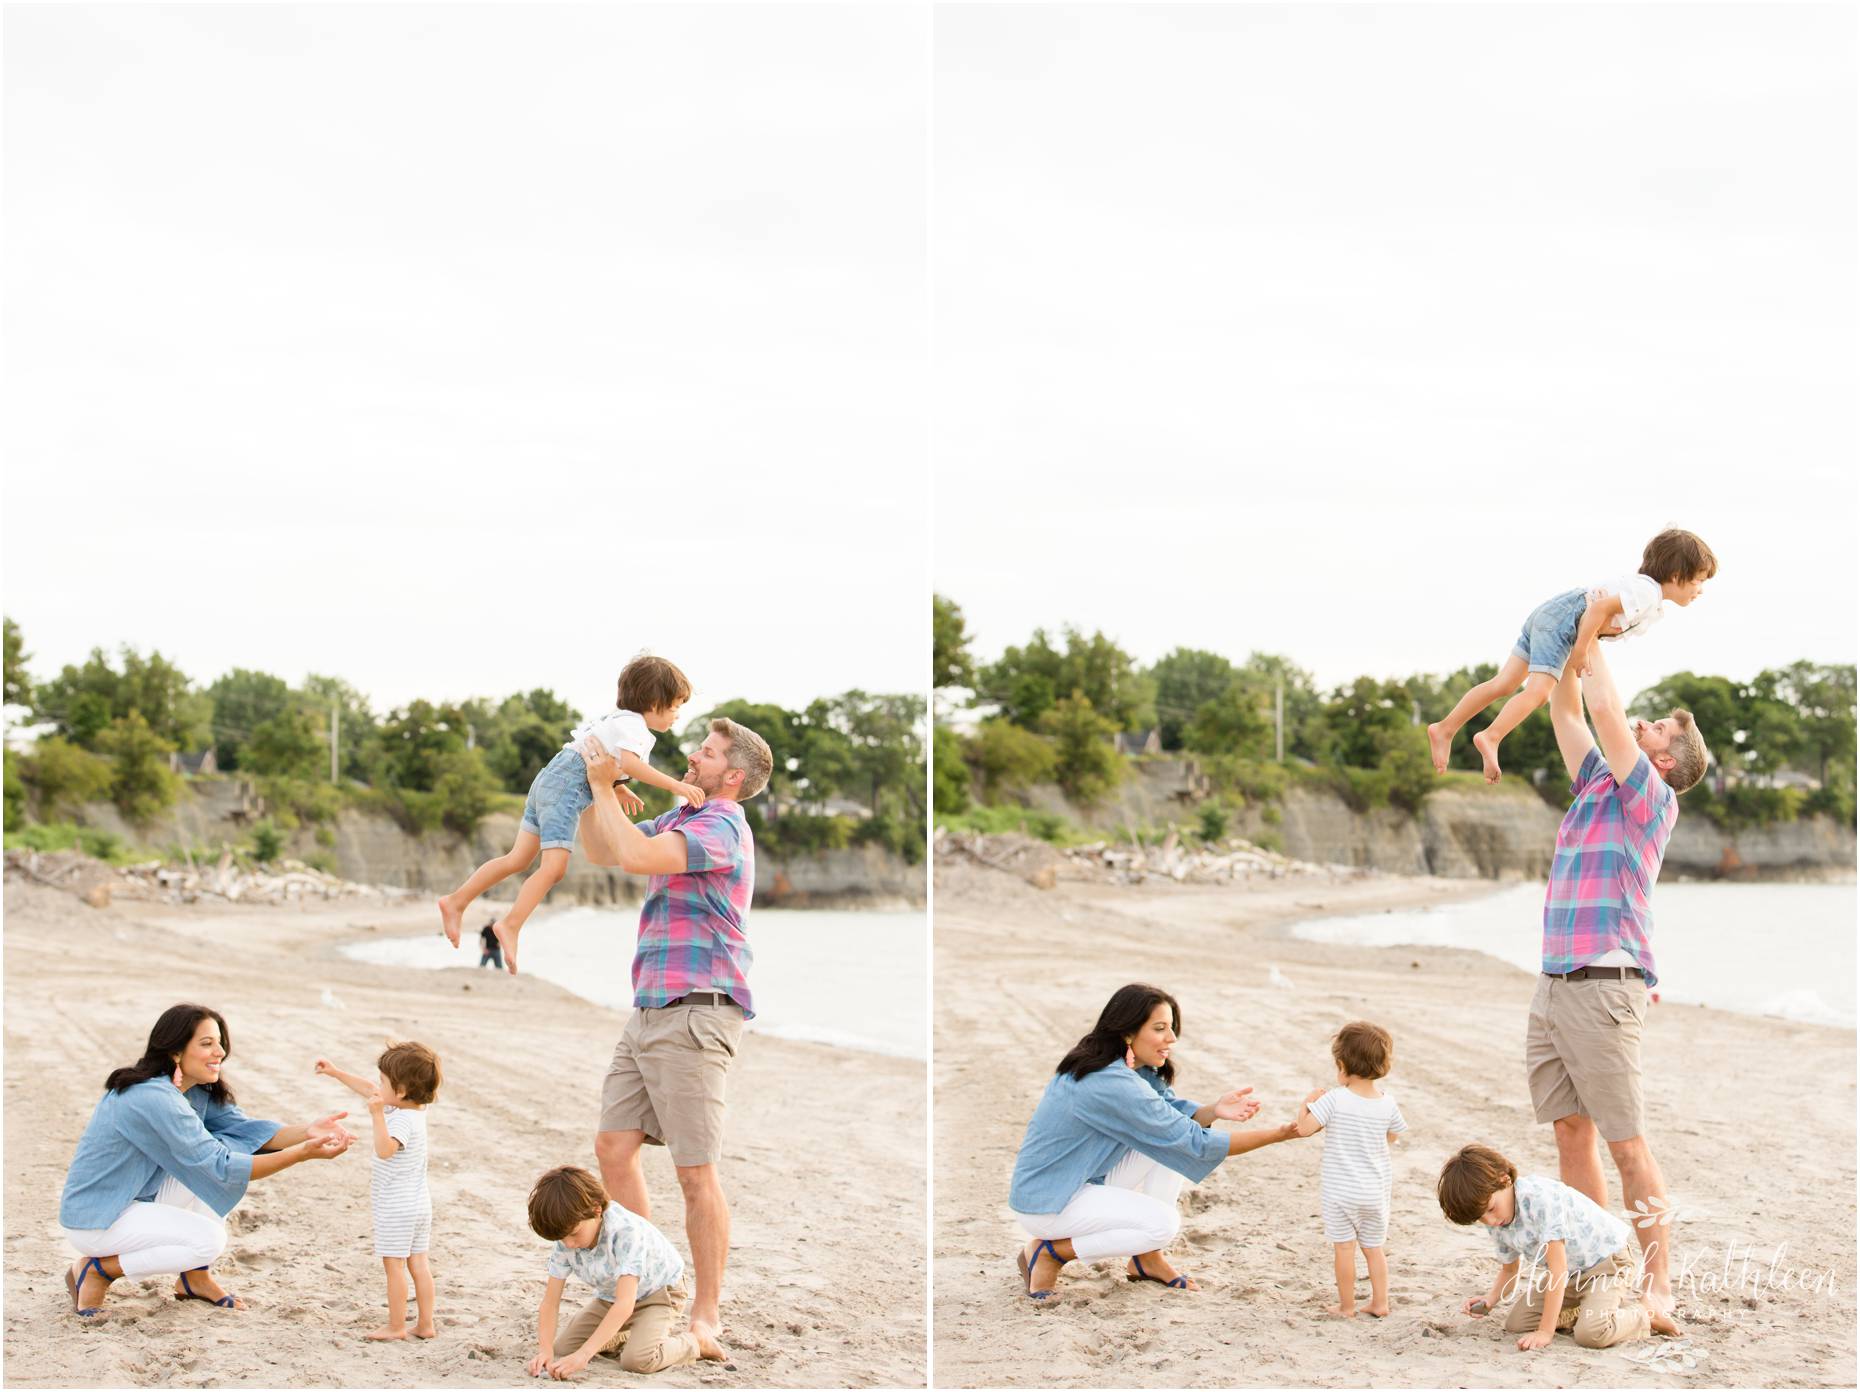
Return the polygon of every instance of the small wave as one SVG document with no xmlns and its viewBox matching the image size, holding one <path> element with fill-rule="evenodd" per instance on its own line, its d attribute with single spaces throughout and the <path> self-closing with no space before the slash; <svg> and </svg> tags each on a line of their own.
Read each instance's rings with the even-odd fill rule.
<svg viewBox="0 0 1860 1392">
<path fill-rule="evenodd" d="M 1763 1002 L 1754 1013 L 1813 1024 L 1852 1027 L 1856 1024 L 1854 1018 L 1831 1005 L 1812 989 L 1803 988 L 1782 993 Z"/>
</svg>

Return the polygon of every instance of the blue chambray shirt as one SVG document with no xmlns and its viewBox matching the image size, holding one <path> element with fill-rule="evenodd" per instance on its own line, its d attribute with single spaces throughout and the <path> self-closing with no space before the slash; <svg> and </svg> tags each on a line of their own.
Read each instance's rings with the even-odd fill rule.
<svg viewBox="0 0 1860 1392">
<path fill-rule="evenodd" d="M 234 1105 L 213 1103 L 206 1087 L 195 1085 L 184 1093 L 162 1076 L 118 1092 L 106 1090 L 80 1140 L 67 1176 L 59 1212 L 61 1225 L 76 1230 L 107 1229 L 134 1200 L 153 1200 L 165 1175 L 173 1176 L 223 1217 L 239 1203 L 250 1180 L 253 1154 L 280 1130 L 279 1122 L 249 1118 Z"/>
<path fill-rule="evenodd" d="M 1134 1150 L 1199 1183 L 1227 1157 L 1228 1134 L 1199 1126 L 1192 1118 L 1198 1104 L 1177 1097 L 1153 1068 L 1132 1069 L 1117 1061 L 1076 1080 L 1064 1073 L 1052 1077 L 1028 1125 L 1016 1161 L 1010 1193 L 1010 1208 L 1022 1214 L 1058 1213 L 1084 1183 L 1099 1183 L 1127 1151 Z"/>
</svg>

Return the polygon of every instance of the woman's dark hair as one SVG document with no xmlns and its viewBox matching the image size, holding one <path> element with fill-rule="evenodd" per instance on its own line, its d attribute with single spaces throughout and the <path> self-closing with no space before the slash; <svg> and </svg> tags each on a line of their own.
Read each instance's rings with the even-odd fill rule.
<svg viewBox="0 0 1860 1392">
<path fill-rule="evenodd" d="M 1179 1035 L 1181 1031 L 1181 1011 L 1174 997 L 1159 988 L 1141 984 L 1131 984 L 1119 988 L 1107 1002 L 1091 1032 L 1079 1040 L 1057 1066 L 1055 1074 L 1069 1074 L 1076 1080 L 1122 1059 L 1128 1047 L 1127 1039 L 1139 1032 L 1158 1005 L 1166 1003 L 1170 1010 L 1172 1030 Z M 1173 1060 L 1166 1060 L 1158 1072 L 1166 1084 L 1173 1080 Z"/>
<path fill-rule="evenodd" d="M 185 1052 L 202 1021 L 211 1017 L 218 1024 L 222 1049 L 229 1056 L 231 1051 L 230 1033 L 224 1017 L 217 1011 L 205 1006 L 184 1003 L 172 1006 L 163 1012 L 151 1030 L 144 1055 L 135 1065 L 114 1070 L 106 1080 L 106 1090 L 120 1092 L 153 1078 L 170 1078 L 176 1069 L 176 1056 Z M 231 1104 L 235 1097 L 223 1078 L 209 1085 L 208 1093 L 216 1103 Z"/>
</svg>

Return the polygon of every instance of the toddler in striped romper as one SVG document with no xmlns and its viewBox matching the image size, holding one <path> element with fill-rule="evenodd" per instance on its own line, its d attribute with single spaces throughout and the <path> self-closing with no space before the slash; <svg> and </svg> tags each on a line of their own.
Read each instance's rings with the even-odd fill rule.
<svg viewBox="0 0 1860 1392">
<path fill-rule="evenodd" d="M 1338 1303 L 1327 1312 L 1349 1319 L 1355 1317 L 1356 1247 L 1361 1246 L 1371 1283 L 1371 1297 L 1363 1312 L 1378 1318 L 1388 1315 L 1388 1272 L 1384 1248 L 1390 1207 L 1391 1177 L 1389 1146 L 1408 1127 L 1394 1099 L 1377 1088 L 1375 1081 L 1387 1075 L 1392 1065 L 1392 1038 L 1385 1029 L 1360 1020 L 1344 1026 L 1330 1043 L 1340 1086 L 1315 1090 L 1307 1096 L 1297 1118 L 1297 1134 L 1306 1136 L 1325 1129 L 1322 1168 L 1322 1212 L 1326 1237 L 1333 1245 Z"/>
<path fill-rule="evenodd" d="M 417 1304 L 416 1338 L 434 1338 L 435 1288 L 428 1260 L 433 1209 L 427 1183 L 427 1139 L 424 1107 L 434 1099 L 441 1080 L 439 1061 L 434 1051 L 417 1042 L 390 1043 L 378 1060 L 379 1084 L 339 1069 L 322 1057 L 315 1061 L 316 1072 L 335 1078 L 366 1099 L 371 1118 L 374 1158 L 370 1177 L 375 1251 L 384 1263 L 387 1286 L 387 1323 L 366 1336 L 370 1340 L 406 1339 L 406 1309 L 410 1277 Z"/>
</svg>

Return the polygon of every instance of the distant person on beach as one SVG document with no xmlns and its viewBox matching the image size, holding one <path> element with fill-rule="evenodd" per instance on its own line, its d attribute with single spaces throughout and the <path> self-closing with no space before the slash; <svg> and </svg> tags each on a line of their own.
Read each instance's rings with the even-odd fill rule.
<svg viewBox="0 0 1860 1392">
<path fill-rule="evenodd" d="M 491 966 L 501 969 L 503 965 L 501 945 L 496 937 L 494 930 L 496 919 L 485 922 L 481 930 L 481 954 L 480 967 Z"/>
<path fill-rule="evenodd" d="M 1587 678 L 1568 671 L 1551 696 L 1551 717 L 1574 797 L 1559 827 L 1545 898 L 1540 976 L 1529 1011 L 1525 1049 L 1528 1086 L 1538 1122 L 1554 1124 L 1562 1180 L 1605 1208 L 1608 1191 L 1596 1145 L 1598 1130 L 1613 1156 L 1628 1208 L 1666 1210 L 1663 1176 L 1646 1140 L 1640 1045 L 1649 992 L 1658 982 L 1651 944 L 1651 896 L 1678 813 L 1678 797 L 1704 777 L 1710 755 L 1690 713 L 1679 708 L 1657 721 L 1628 720 L 1605 660 L 1598 653 Z M 1670 1314 L 1674 1306 L 1669 1269 L 1669 1223 L 1639 1228 L 1650 1305 L 1660 1315 Z M 1583 718 L 1585 700 L 1595 735 Z"/>
<path fill-rule="evenodd" d="M 175 1298 L 243 1310 L 244 1301 L 221 1288 L 207 1270 L 228 1244 L 224 1218 L 243 1199 L 249 1181 L 268 1177 L 304 1161 L 342 1155 L 355 1138 L 338 1124 L 348 1113 L 337 1111 L 308 1124 L 289 1126 L 245 1116 L 221 1074 L 231 1044 L 225 1017 L 209 1007 L 177 1003 L 157 1018 L 140 1061 L 111 1073 L 67 1173 L 58 1216 L 65 1234 L 83 1258 L 64 1278 L 76 1315 L 96 1316 L 113 1280 L 176 1273 Z"/>
<path fill-rule="evenodd" d="M 731 719 L 716 718 L 700 746 L 689 754 L 686 778 L 704 797 L 636 826 L 624 814 L 611 783 L 618 764 L 590 741 L 583 745 L 593 802 L 581 821 L 582 843 L 589 862 L 651 876 L 641 912 L 632 970 L 634 1005 L 605 1077 L 595 1148 L 606 1192 L 642 1219 L 650 1216 L 641 1145 L 662 1142 L 670 1153 L 684 1199 L 686 1231 L 696 1273 L 691 1328 L 707 1339 L 721 1339 L 720 1294 L 729 1243 L 729 1210 L 716 1170 L 722 1154 L 726 1078 L 754 1004 L 747 977 L 753 959 L 745 928 L 755 877 L 754 839 L 741 805 L 767 787 L 774 756 L 762 736 Z"/>
<path fill-rule="evenodd" d="M 1363 1312 L 1380 1319 L 1389 1313 L 1389 1282 L 1385 1246 L 1390 1210 L 1392 1179 L 1389 1148 L 1408 1126 L 1394 1099 L 1375 1086 L 1393 1067 L 1393 1042 L 1387 1029 L 1359 1020 L 1344 1026 L 1330 1042 L 1338 1086 L 1311 1092 L 1302 1105 L 1295 1126 L 1302 1137 L 1324 1129 L 1321 1211 L 1326 1238 L 1332 1243 L 1338 1302 L 1328 1313 L 1345 1318 L 1355 1317 L 1356 1249 L 1361 1246 L 1371 1285 L 1371 1298 Z"/>
<path fill-rule="evenodd" d="M 1025 1294 L 1038 1301 L 1050 1298 L 1063 1265 L 1074 1260 L 1127 1259 L 1126 1279 L 1191 1290 L 1200 1289 L 1191 1278 L 1177 1273 L 1162 1252 L 1179 1232 L 1178 1197 L 1184 1180 L 1198 1184 L 1228 1157 L 1299 1136 L 1296 1122 L 1262 1130 L 1222 1132 L 1209 1129 L 1215 1120 L 1246 1122 L 1260 1109 L 1247 1086 L 1202 1105 L 1174 1096 L 1172 1052 L 1181 1027 L 1176 998 L 1153 986 L 1130 984 L 1113 993 L 1090 1031 L 1061 1060 L 1026 1129 L 1015 1163 L 1009 1198 L 1014 1215 L 1034 1240 L 1017 1258 Z"/>
<path fill-rule="evenodd" d="M 1665 601 L 1689 607 L 1718 568 L 1715 555 L 1702 539 L 1687 531 L 1670 528 L 1646 544 L 1639 572 L 1594 587 L 1569 590 L 1543 602 L 1527 616 L 1520 637 L 1494 677 L 1471 688 L 1444 719 L 1426 727 L 1435 772 L 1446 771 L 1452 737 L 1474 716 L 1500 697 L 1511 696 L 1487 728 L 1473 737 L 1487 782 L 1497 782 L 1501 775 L 1497 752 L 1504 737 L 1547 700 L 1573 658 L 1577 672 L 1588 673 L 1596 659 L 1598 639 L 1621 639 L 1644 633 L 1663 616 Z"/>
<path fill-rule="evenodd" d="M 1489 1147 L 1469 1144 L 1445 1163 L 1436 1186 L 1441 1209 L 1454 1224 L 1488 1226 L 1502 1265 L 1489 1291 L 1464 1301 L 1461 1312 L 1478 1319 L 1493 1311 L 1519 1287 L 1521 1264 L 1523 1292 L 1505 1320 L 1505 1331 L 1516 1335 L 1520 1352 L 1549 1346 L 1561 1322 L 1572 1322 L 1577 1345 L 1597 1350 L 1647 1337 L 1650 1331 L 1675 1336 L 1679 1331 L 1671 1319 L 1635 1296 L 1628 1225 L 1567 1184 L 1542 1176 L 1519 1177 L 1514 1164 Z"/>
<path fill-rule="evenodd" d="M 491 927 L 510 973 L 516 975 L 518 936 L 529 915 L 566 872 L 578 821 L 591 802 L 586 761 L 577 746 L 596 748 L 616 759 L 619 779 L 644 782 L 682 797 L 693 809 L 702 805 L 705 796 L 699 787 L 656 770 L 648 761 L 656 733 L 671 729 L 691 691 L 687 679 L 675 665 L 659 657 L 640 656 L 627 663 L 619 676 L 616 711 L 576 727 L 569 740 L 531 783 L 518 834 L 509 853 L 482 864 L 458 889 L 438 900 L 443 930 L 455 949 L 459 945 L 463 913 L 477 896 L 504 879 L 523 872 L 541 851 L 540 866 L 525 881 L 513 906 Z M 631 790 L 621 794 L 635 813 L 642 806 Z"/>
<path fill-rule="evenodd" d="M 566 1379 L 582 1372 L 598 1354 L 615 1355 L 626 1373 L 650 1374 L 704 1359 L 722 1360 L 726 1354 L 715 1338 L 701 1330 L 684 1328 L 681 1318 L 683 1262 L 659 1228 L 610 1199 L 592 1174 L 577 1166 L 562 1166 L 542 1174 L 532 1189 L 528 1203 L 530 1227 L 538 1236 L 554 1243 L 538 1317 L 538 1351 L 527 1366 L 528 1375 Z M 593 1296 L 559 1332 L 557 1326 L 561 1297 L 571 1276 L 590 1286 Z"/>
<path fill-rule="evenodd" d="M 428 1150 L 424 1108 L 434 1100 L 442 1079 L 438 1056 L 423 1043 L 391 1042 L 377 1060 L 377 1082 L 336 1068 L 326 1057 L 315 1060 L 316 1073 L 334 1078 L 364 1098 L 370 1111 L 374 1156 L 370 1186 L 375 1254 L 383 1260 L 387 1291 L 386 1325 L 364 1336 L 379 1341 L 406 1339 L 405 1313 L 410 1277 L 419 1313 L 413 1334 L 422 1339 L 435 1337 L 435 1286 L 428 1259 L 432 1224 L 432 1204 L 427 1182 Z"/>
</svg>

